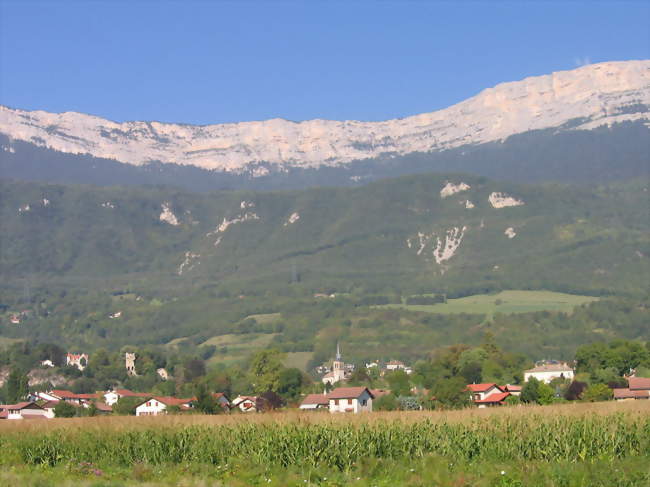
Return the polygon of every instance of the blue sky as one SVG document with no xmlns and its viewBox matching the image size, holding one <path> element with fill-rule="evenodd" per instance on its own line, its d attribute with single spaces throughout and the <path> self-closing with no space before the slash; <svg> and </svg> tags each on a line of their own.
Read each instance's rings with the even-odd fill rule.
<svg viewBox="0 0 650 487">
<path fill-rule="evenodd" d="M 41 2 L 0 0 L 0 103 L 18 108 L 86 112 L 114 120 L 150 120 L 203 124 L 275 118 L 384 120 L 444 108 L 501 82 L 573 68 L 582 63 L 650 58 L 650 2 L 561 1 L 473 2 L 298 1 L 184 2 L 146 1 L 53 1 Z"/>
</svg>

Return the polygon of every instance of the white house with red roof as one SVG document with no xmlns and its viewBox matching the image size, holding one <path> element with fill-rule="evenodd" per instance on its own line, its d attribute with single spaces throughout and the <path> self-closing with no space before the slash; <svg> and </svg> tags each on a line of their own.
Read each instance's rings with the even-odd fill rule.
<svg viewBox="0 0 650 487">
<path fill-rule="evenodd" d="M 185 399 L 170 397 L 161 397 L 157 396 L 153 397 L 150 396 L 148 399 L 135 408 L 135 412 L 136 416 L 155 416 L 161 414 L 166 414 L 169 407 L 175 406 L 179 407 L 181 411 L 186 411 L 192 408 L 192 404 L 193 398 Z"/>
<path fill-rule="evenodd" d="M 650 399 L 650 378 L 646 378 L 633 376 L 634 377 L 628 377 L 628 388 L 617 388 L 613 390 L 613 395 L 615 400 L 627 400 Z"/>
<path fill-rule="evenodd" d="M 25 419 L 47 419 L 47 411 L 34 402 L 23 402 L 11 405 L 0 405 L 0 419 L 16 420 Z"/>
<path fill-rule="evenodd" d="M 534 378 L 541 382 L 550 383 L 553 379 L 560 378 L 569 380 L 573 380 L 574 376 L 574 371 L 572 367 L 565 363 L 561 362 L 545 362 L 531 369 L 524 371 L 524 381 L 528 382 L 530 378 Z"/>
<path fill-rule="evenodd" d="M 327 396 L 329 403 L 329 411 L 332 413 L 349 413 L 372 412 L 372 405 L 373 395 L 367 387 L 339 387 L 330 392 Z"/>
<path fill-rule="evenodd" d="M 127 389 L 115 389 L 104 393 L 104 402 L 109 406 L 114 405 L 120 398 L 125 397 L 133 397 L 148 398 L 152 396 L 151 393 L 139 393 L 131 391 Z"/>
<path fill-rule="evenodd" d="M 235 398 L 231 403 L 230 408 L 238 408 L 242 412 L 257 412 L 257 396 L 248 396 L 240 395 Z"/>
<path fill-rule="evenodd" d="M 475 400 L 474 402 L 479 408 L 483 408 L 493 406 L 499 406 L 505 404 L 506 399 L 512 395 L 508 392 L 495 392 L 484 398 L 485 399 Z"/>
<path fill-rule="evenodd" d="M 495 383 L 483 383 L 479 384 L 468 384 L 467 389 L 471 393 L 473 401 L 477 401 L 482 400 L 495 393 L 500 393 L 505 392 Z"/>
<path fill-rule="evenodd" d="M 505 399 L 514 394 L 506 389 L 508 386 L 500 386 L 495 383 L 484 383 L 480 384 L 469 384 L 466 389 L 471 393 L 472 401 L 480 408 L 484 408 L 490 406 L 496 406 L 504 404 Z M 510 386 L 513 390 L 518 386 Z"/>
<path fill-rule="evenodd" d="M 327 409 L 329 406 L 329 400 L 327 394 L 308 394 L 303 400 L 300 405 L 298 409 L 304 410 Z"/>
</svg>

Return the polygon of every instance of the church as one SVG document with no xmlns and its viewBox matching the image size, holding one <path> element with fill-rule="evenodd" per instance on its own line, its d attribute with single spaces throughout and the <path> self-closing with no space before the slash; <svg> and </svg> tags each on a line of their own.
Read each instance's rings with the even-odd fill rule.
<svg viewBox="0 0 650 487">
<path fill-rule="evenodd" d="M 332 368 L 331 372 L 324 375 L 322 379 L 323 384 L 328 384 L 332 385 L 338 382 L 342 381 L 346 379 L 345 366 L 341 356 L 339 344 L 337 342 L 337 348 L 335 360 L 333 361 Z"/>
</svg>

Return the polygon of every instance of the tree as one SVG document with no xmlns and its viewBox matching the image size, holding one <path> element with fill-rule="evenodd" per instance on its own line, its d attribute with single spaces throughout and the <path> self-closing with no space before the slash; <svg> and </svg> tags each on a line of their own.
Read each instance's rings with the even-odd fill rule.
<svg viewBox="0 0 650 487">
<path fill-rule="evenodd" d="M 28 378 L 20 369 L 13 368 L 9 375 L 5 387 L 5 393 L 6 401 L 10 404 L 14 404 L 23 400 L 29 392 L 28 385 Z"/>
<path fill-rule="evenodd" d="M 569 386 L 566 391 L 564 397 L 569 401 L 581 399 L 582 394 L 587 387 L 587 382 L 573 381 Z"/>
<path fill-rule="evenodd" d="M 184 375 L 186 382 L 191 382 L 198 378 L 204 376 L 206 372 L 205 365 L 204 361 L 199 359 L 192 359 L 187 361 L 184 365 Z"/>
<path fill-rule="evenodd" d="M 510 406 L 514 405 L 518 405 L 521 404 L 520 396 L 510 395 L 505 400 L 506 405 Z"/>
<path fill-rule="evenodd" d="M 585 390 L 582 396 L 582 399 L 589 402 L 604 401 L 612 399 L 613 395 L 613 391 L 605 384 L 592 384 Z"/>
<path fill-rule="evenodd" d="M 217 411 L 217 404 L 216 399 L 212 396 L 207 387 L 204 383 L 196 385 L 195 392 L 196 400 L 195 405 L 195 409 L 205 414 L 215 414 Z"/>
<path fill-rule="evenodd" d="M 279 376 L 278 390 L 277 391 L 280 395 L 289 400 L 295 400 L 300 394 L 304 381 L 302 372 L 296 368 L 287 368 L 282 371 Z"/>
<path fill-rule="evenodd" d="M 136 407 L 144 402 L 142 398 L 136 397 L 121 397 L 113 406 L 113 414 L 120 415 L 135 415 L 135 411 Z"/>
<path fill-rule="evenodd" d="M 547 384 L 543 382 L 539 384 L 538 391 L 538 398 L 537 403 L 543 405 L 547 405 L 553 403 L 555 395 L 555 392 L 553 388 Z"/>
<path fill-rule="evenodd" d="M 284 403 L 283 399 L 279 395 L 272 391 L 267 391 L 258 396 L 257 400 L 256 407 L 258 411 L 268 411 L 276 409 L 282 407 Z"/>
<path fill-rule="evenodd" d="M 396 396 L 405 396 L 410 394 L 410 383 L 409 376 L 402 370 L 395 370 L 385 375 L 385 378 L 388 383 L 390 389 L 392 393 Z"/>
<path fill-rule="evenodd" d="M 453 377 L 449 379 L 442 379 L 436 383 L 432 391 L 438 404 L 445 408 L 460 408 L 469 406 L 471 403 L 471 397 L 466 388 L 466 383 L 463 377 Z"/>
<path fill-rule="evenodd" d="M 54 414 L 56 418 L 68 418 L 76 416 L 77 412 L 77 408 L 71 404 L 65 401 L 59 401 L 59 403 L 55 406 L 54 410 Z"/>
<path fill-rule="evenodd" d="M 539 393 L 540 382 L 536 378 L 532 377 L 524 384 L 520 397 L 522 402 L 527 403 L 538 403 L 540 394 Z"/>
<path fill-rule="evenodd" d="M 251 360 L 249 371 L 254 388 L 257 393 L 262 393 L 268 391 L 278 391 L 280 380 L 280 375 L 284 368 L 283 362 L 286 355 L 277 350 L 262 350 L 255 353 Z"/>
<path fill-rule="evenodd" d="M 393 411 L 397 409 L 398 405 L 396 397 L 392 394 L 386 394 L 374 400 L 373 401 L 373 410 L 382 411 Z"/>
</svg>

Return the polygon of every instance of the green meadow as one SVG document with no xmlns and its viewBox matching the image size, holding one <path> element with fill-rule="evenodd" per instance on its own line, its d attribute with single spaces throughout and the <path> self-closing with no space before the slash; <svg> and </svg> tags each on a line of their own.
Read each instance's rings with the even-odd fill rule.
<svg viewBox="0 0 650 487">
<path fill-rule="evenodd" d="M 414 311 L 448 314 L 462 313 L 477 314 L 485 314 L 491 316 L 496 313 L 510 314 L 515 313 L 525 313 L 541 311 L 548 311 L 571 312 L 573 307 L 599 300 L 590 296 L 577 295 L 548 291 L 507 290 L 494 294 L 483 294 L 454 299 L 448 299 L 446 304 L 422 305 L 390 304 L 376 307 L 381 308 L 402 308 Z"/>
</svg>

